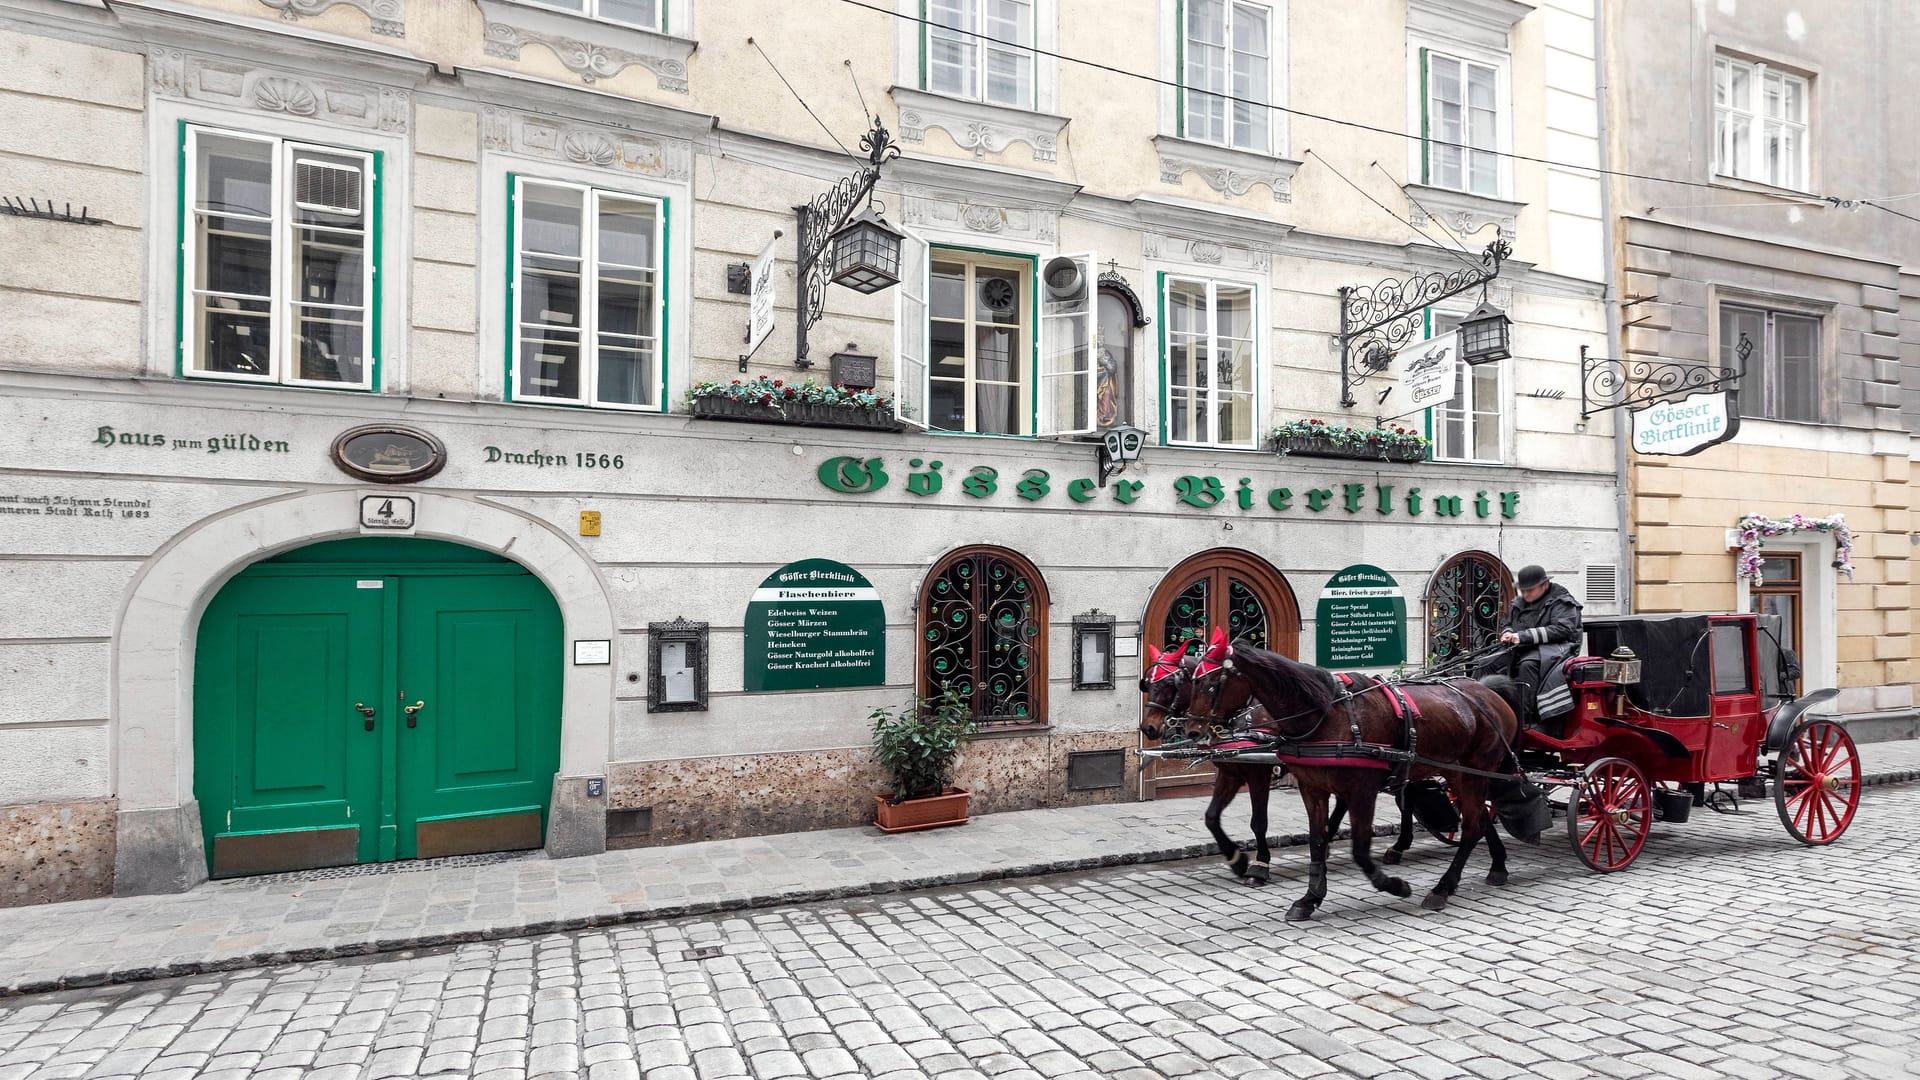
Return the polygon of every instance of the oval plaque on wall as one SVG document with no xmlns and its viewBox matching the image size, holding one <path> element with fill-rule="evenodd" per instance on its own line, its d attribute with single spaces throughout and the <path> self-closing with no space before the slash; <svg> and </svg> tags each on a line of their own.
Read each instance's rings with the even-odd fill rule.
<svg viewBox="0 0 1920 1080">
<path fill-rule="evenodd" d="M 381 483 L 405 483 L 423 480 L 437 474 L 446 465 L 446 452 L 442 443 L 431 435 L 411 428 L 388 425 L 371 425 L 351 429 L 341 434 L 332 444 L 332 459 L 341 470 L 360 479 Z"/>
</svg>

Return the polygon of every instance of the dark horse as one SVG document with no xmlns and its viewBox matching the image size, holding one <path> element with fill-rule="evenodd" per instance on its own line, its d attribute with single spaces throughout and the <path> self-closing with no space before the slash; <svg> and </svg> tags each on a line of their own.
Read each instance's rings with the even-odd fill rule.
<svg viewBox="0 0 1920 1080">
<path fill-rule="evenodd" d="M 1486 836 L 1493 865 L 1487 879 L 1493 885 L 1506 883 L 1505 848 L 1494 833 L 1488 807 L 1490 778 L 1467 769 L 1505 774 L 1512 770 L 1510 747 L 1518 730 L 1513 705 L 1494 689 L 1463 677 L 1399 686 L 1418 712 L 1413 728 L 1420 757 L 1431 764 L 1413 766 L 1411 777 L 1442 776 L 1455 796 L 1462 818 L 1460 842 L 1448 869 L 1422 903 L 1429 910 L 1442 910 L 1457 889 L 1467 858 L 1482 835 Z M 1382 688 L 1348 694 L 1331 673 L 1242 643 L 1231 648 L 1224 671 L 1212 678 L 1194 679 L 1186 711 L 1219 713 L 1247 694 L 1271 714 L 1262 729 L 1290 744 L 1352 744 L 1356 727 L 1362 742 L 1389 747 L 1403 747 L 1408 730 Z M 1290 922 L 1309 918 L 1325 899 L 1330 798 L 1349 808 L 1353 860 L 1376 888 L 1398 896 L 1412 895 L 1407 883 L 1382 871 L 1370 855 L 1376 799 L 1392 772 L 1359 758 L 1314 765 L 1315 758 L 1296 758 L 1289 764 L 1309 818 L 1311 861 L 1308 892 L 1286 913 Z"/>
<path fill-rule="evenodd" d="M 1269 882 L 1271 857 L 1268 834 L 1268 807 L 1276 766 L 1214 761 L 1216 773 L 1204 821 L 1233 874 L 1258 887 Z M 1206 737 L 1208 727 L 1229 723 L 1248 703 L 1245 682 L 1240 683 L 1238 699 L 1230 701 L 1214 692 L 1219 686 L 1194 675 L 1202 658 L 1186 654 L 1186 646 L 1160 654 L 1149 644 L 1141 688 L 1146 698 L 1140 730 L 1150 740 L 1180 734 L 1193 739 Z M 1243 787 L 1248 793 L 1255 849 L 1252 855 L 1229 837 L 1221 825 L 1223 813 Z M 1383 858 L 1391 864 L 1412 844 L 1413 800 L 1405 802 L 1398 838 Z M 1267 728 L 1271 718 L 1264 707 L 1255 703 L 1244 726 L 1253 729 Z M 1343 802 L 1336 801 L 1326 825 L 1329 837 L 1338 833 L 1347 808 Z M 1196 683 L 1209 682 L 1207 711 L 1195 714 L 1193 707 Z M 1171 730 L 1176 723 L 1184 729 L 1178 732 Z"/>
</svg>

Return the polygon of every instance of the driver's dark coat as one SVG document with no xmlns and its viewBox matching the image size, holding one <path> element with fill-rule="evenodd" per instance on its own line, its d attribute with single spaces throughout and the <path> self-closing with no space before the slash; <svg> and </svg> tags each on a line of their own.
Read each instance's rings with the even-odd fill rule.
<svg viewBox="0 0 1920 1080">
<path fill-rule="evenodd" d="M 1517 633 L 1522 638 L 1514 654 L 1516 659 L 1532 648 L 1540 658 L 1542 678 L 1536 698 L 1540 719 L 1550 719 L 1571 711 L 1573 704 L 1562 661 L 1575 654 L 1582 640 L 1582 606 L 1564 586 L 1553 582 L 1540 599 L 1530 604 L 1517 596 L 1510 605 L 1504 630 Z"/>
</svg>

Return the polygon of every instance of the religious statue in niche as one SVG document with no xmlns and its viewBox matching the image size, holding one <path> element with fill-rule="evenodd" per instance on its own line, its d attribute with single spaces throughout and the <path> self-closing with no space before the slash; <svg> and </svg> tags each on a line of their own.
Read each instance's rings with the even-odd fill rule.
<svg viewBox="0 0 1920 1080">
<path fill-rule="evenodd" d="M 1111 287 L 1102 287 L 1098 299 L 1095 350 L 1096 368 L 1096 418 L 1098 427 L 1106 428 L 1131 421 L 1134 318 L 1127 300 Z"/>
</svg>

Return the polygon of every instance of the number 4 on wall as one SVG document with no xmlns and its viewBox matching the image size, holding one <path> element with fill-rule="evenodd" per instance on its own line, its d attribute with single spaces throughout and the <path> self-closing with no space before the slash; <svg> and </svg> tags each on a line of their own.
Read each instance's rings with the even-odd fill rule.
<svg viewBox="0 0 1920 1080">
<path fill-rule="evenodd" d="M 362 531 L 404 531 L 413 529 L 415 522 L 414 500 L 409 497 L 371 495 L 362 497 L 360 508 L 360 522 Z"/>
</svg>

